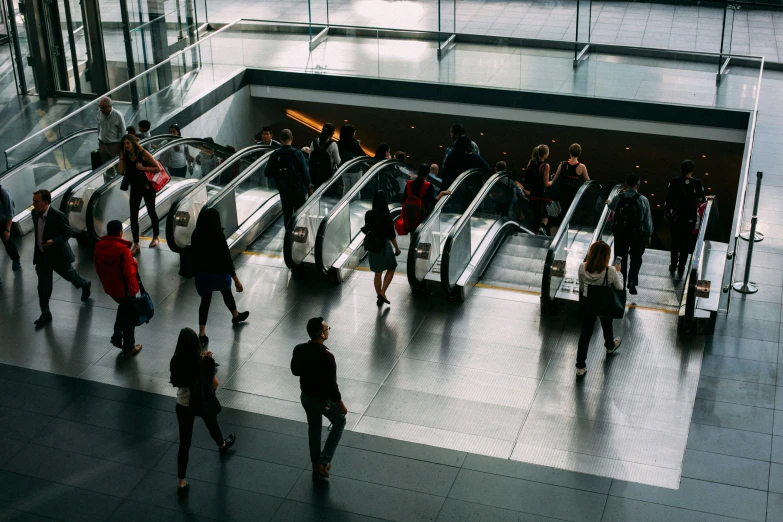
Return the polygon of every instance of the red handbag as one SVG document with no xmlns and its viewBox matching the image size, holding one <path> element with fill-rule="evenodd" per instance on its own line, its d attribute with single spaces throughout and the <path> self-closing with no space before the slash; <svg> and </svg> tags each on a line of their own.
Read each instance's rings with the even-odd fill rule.
<svg viewBox="0 0 783 522">
<path fill-rule="evenodd" d="M 159 170 L 156 172 L 145 172 L 146 177 L 152 186 L 156 193 L 158 192 L 171 181 L 171 177 L 160 162 L 156 162 Z"/>
</svg>

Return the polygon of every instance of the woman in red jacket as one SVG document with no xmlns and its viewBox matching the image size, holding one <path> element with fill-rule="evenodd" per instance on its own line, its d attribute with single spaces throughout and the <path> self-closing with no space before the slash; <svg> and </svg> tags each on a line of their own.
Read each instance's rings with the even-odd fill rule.
<svg viewBox="0 0 783 522">
<path fill-rule="evenodd" d="M 117 315 L 114 326 L 114 333 L 111 338 L 112 345 L 122 349 L 124 357 L 132 357 L 139 353 L 143 347 L 139 344 L 135 344 L 136 311 L 134 305 L 135 296 L 139 291 L 137 264 L 131 253 L 132 243 L 122 238 L 123 223 L 118 220 L 113 220 L 107 224 L 107 235 L 102 237 L 96 244 L 94 252 L 94 262 L 97 273 L 106 293 L 118 303 Z"/>
</svg>

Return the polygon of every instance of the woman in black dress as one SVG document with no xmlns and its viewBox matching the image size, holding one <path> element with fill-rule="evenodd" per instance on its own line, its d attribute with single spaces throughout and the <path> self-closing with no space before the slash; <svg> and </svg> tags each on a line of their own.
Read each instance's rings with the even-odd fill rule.
<svg viewBox="0 0 783 522">
<path fill-rule="evenodd" d="M 129 204 L 130 208 L 131 231 L 133 240 L 132 255 L 140 254 L 138 217 L 142 198 L 146 206 L 153 230 L 153 238 L 149 245 L 150 249 L 159 245 L 159 220 L 156 211 L 156 193 L 146 173 L 156 173 L 160 170 L 157 162 L 148 151 L 144 150 L 131 135 L 125 135 L 121 140 L 118 168 L 118 172 L 123 178 L 120 190 L 130 190 Z"/>
<path fill-rule="evenodd" d="M 226 306 L 232 314 L 232 324 L 235 326 L 247 319 L 249 315 L 249 311 L 239 312 L 231 290 L 232 279 L 237 292 L 243 292 L 243 287 L 236 274 L 232 258 L 221 225 L 220 216 L 217 210 L 213 208 L 206 208 L 200 212 L 196 226 L 191 239 L 191 246 L 194 265 L 196 289 L 201 298 L 199 309 L 199 338 L 201 343 L 205 348 L 209 341 L 205 331 L 213 291 L 220 291 Z"/>
<path fill-rule="evenodd" d="M 394 276 L 397 265 L 396 257 L 402 253 L 398 246 L 393 223 L 389 210 L 385 191 L 379 190 L 373 198 L 372 209 L 365 214 L 366 229 L 382 243 L 381 249 L 377 252 L 369 252 L 369 263 L 371 271 L 375 273 L 374 284 L 377 295 L 377 303 L 380 307 L 383 303 L 390 304 L 386 296 L 386 292 Z M 382 272 L 386 272 L 385 277 Z"/>
</svg>

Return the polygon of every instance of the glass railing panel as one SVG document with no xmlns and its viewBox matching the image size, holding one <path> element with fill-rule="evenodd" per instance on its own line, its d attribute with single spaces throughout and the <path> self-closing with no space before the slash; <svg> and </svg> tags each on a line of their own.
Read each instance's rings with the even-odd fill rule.
<svg viewBox="0 0 783 522">
<path fill-rule="evenodd" d="M 601 218 L 599 221 L 599 225 L 593 237 L 593 241 L 601 240 L 607 243 L 611 248 L 614 239 L 613 232 L 613 225 L 611 220 L 612 212 L 605 204 Z M 622 185 L 617 185 L 610 193 L 606 201 L 611 201 L 621 191 Z"/>
<path fill-rule="evenodd" d="M 236 200 L 237 222 L 240 225 L 246 221 L 258 207 L 258 200 L 266 201 L 270 197 L 278 193 L 273 178 L 268 178 L 265 176 L 266 164 L 265 160 L 263 164 L 256 168 L 237 185 L 234 192 Z M 231 172 L 226 174 L 229 178 L 234 179 L 240 175 L 239 164 Z"/>
</svg>

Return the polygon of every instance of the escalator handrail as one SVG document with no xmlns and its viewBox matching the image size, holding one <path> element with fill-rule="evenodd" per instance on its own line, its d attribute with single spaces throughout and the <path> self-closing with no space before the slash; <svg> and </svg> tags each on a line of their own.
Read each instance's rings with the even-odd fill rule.
<svg viewBox="0 0 783 522">
<path fill-rule="evenodd" d="M 119 158 L 113 158 L 92 171 L 90 175 L 85 178 L 85 181 L 95 178 L 97 176 L 103 175 L 107 171 L 117 165 Z M 74 191 L 80 187 L 82 183 L 81 182 L 76 185 L 70 187 L 63 196 L 60 209 L 63 212 L 67 213 L 68 203 Z M 140 140 L 139 143 L 142 147 L 147 143 L 162 139 L 178 139 L 178 136 L 170 135 L 158 135 Z"/>
<path fill-rule="evenodd" d="M 702 279 L 704 256 L 704 248 L 707 230 L 710 228 L 710 219 L 713 209 L 717 204 L 715 196 L 708 196 L 705 210 L 703 215 L 697 240 L 690 262 L 685 308 L 685 319 L 689 326 L 693 322 L 696 306 L 696 294 L 698 281 Z"/>
<path fill-rule="evenodd" d="M 227 170 L 232 167 L 235 162 L 240 160 L 246 155 L 260 151 L 266 151 L 271 152 L 276 149 L 270 146 L 255 144 L 238 151 L 221 163 L 189 190 L 179 195 L 176 200 L 172 203 L 169 214 L 174 216 L 183 200 L 196 191 L 205 186 L 210 182 L 221 175 Z M 183 250 L 175 244 L 174 237 L 175 219 L 167 219 L 165 232 L 168 246 L 174 252 L 179 253 Z M 246 171 L 255 171 L 255 166 L 260 164 L 260 160 L 266 157 L 266 153 L 249 165 Z M 214 200 L 223 195 L 225 188 L 213 197 Z M 206 207 L 210 205 L 211 201 L 208 201 Z"/>
<path fill-rule="evenodd" d="M 10 167 L 0 174 L 0 184 L 8 176 L 21 169 L 48 153 L 57 148 L 61 147 L 67 142 L 79 136 L 95 132 L 95 133 L 99 132 L 97 128 L 86 128 L 74 132 L 60 139 L 43 149 L 34 153 L 23 160 L 18 164 Z M 6 158 L 6 164 L 8 161 L 7 156 Z"/>
<path fill-rule="evenodd" d="M 327 228 L 333 221 L 336 215 L 349 205 L 355 194 L 359 193 L 374 177 L 378 173 L 384 171 L 387 167 L 395 165 L 403 166 L 415 171 L 415 169 L 406 163 L 393 159 L 386 159 L 378 162 L 371 167 L 360 179 L 338 202 L 328 215 L 321 220 L 315 241 L 315 261 L 318 268 L 324 275 L 328 274 L 331 267 L 324 266 L 323 259 L 323 243 Z"/>
<path fill-rule="evenodd" d="M 591 239 L 591 245 L 600 239 L 610 213 L 609 204 L 605 204 L 601 215 L 598 221 L 598 224 Z M 610 192 L 607 200 L 610 202 L 619 194 L 623 186 L 622 184 L 617 184 Z"/>
<path fill-rule="evenodd" d="M 588 188 L 597 186 L 600 190 L 600 184 L 594 180 L 590 180 L 583 183 L 577 192 L 569 208 L 563 218 L 557 232 L 553 238 L 547 250 L 543 272 L 541 294 L 541 299 L 542 305 L 549 306 L 552 304 L 549 300 L 549 296 L 551 272 L 551 266 L 554 260 L 555 251 L 562 237 L 569 228 L 570 221 L 583 195 L 587 192 Z M 601 226 L 600 220 L 596 227 Z"/>
<path fill-rule="evenodd" d="M 417 280 L 415 272 L 416 258 L 416 252 L 420 237 L 420 231 L 425 230 L 431 221 L 435 219 L 439 219 L 443 208 L 449 199 L 450 193 L 441 197 L 437 202 L 429 216 L 410 234 L 410 241 L 406 263 L 407 269 L 407 278 L 409 283 L 412 288 L 418 288 L 423 282 Z M 447 190 L 453 193 L 464 180 L 475 175 L 487 174 L 483 169 L 468 169 L 458 176 L 451 184 Z"/>
<path fill-rule="evenodd" d="M 101 238 L 95 233 L 94 225 L 94 209 L 101 197 L 116 184 L 121 182 L 123 176 L 118 174 L 95 190 L 87 205 L 86 216 L 86 229 L 88 237 L 95 241 Z M 203 145 L 214 150 L 224 150 L 229 153 L 228 149 L 218 146 L 213 143 L 200 138 L 177 138 L 162 145 L 150 153 L 157 160 L 159 155 L 171 148 L 179 144 L 190 145 L 188 144 L 196 143 L 192 146 Z M 108 170 L 107 164 L 100 168 L 106 167 Z"/>
<path fill-rule="evenodd" d="M 340 181 L 344 172 L 363 162 L 373 162 L 373 158 L 366 156 L 361 156 L 350 160 L 342 164 L 338 168 L 327 181 L 320 185 L 306 201 L 293 215 L 289 222 L 284 224 L 285 229 L 283 251 L 285 264 L 290 269 L 296 268 L 297 264 L 293 259 L 293 231 L 300 215 L 308 211 L 313 206 L 314 202 L 320 200 L 320 196 L 335 184 Z"/>
<path fill-rule="evenodd" d="M 463 214 L 451 228 L 445 242 L 441 259 L 441 284 L 445 294 L 451 296 L 454 288 L 455 287 L 449 284 L 448 277 L 451 250 L 455 237 L 460 234 L 496 183 L 505 179 L 513 183 L 515 174 L 507 171 L 501 171 L 489 177 L 473 200 Z"/>
</svg>

